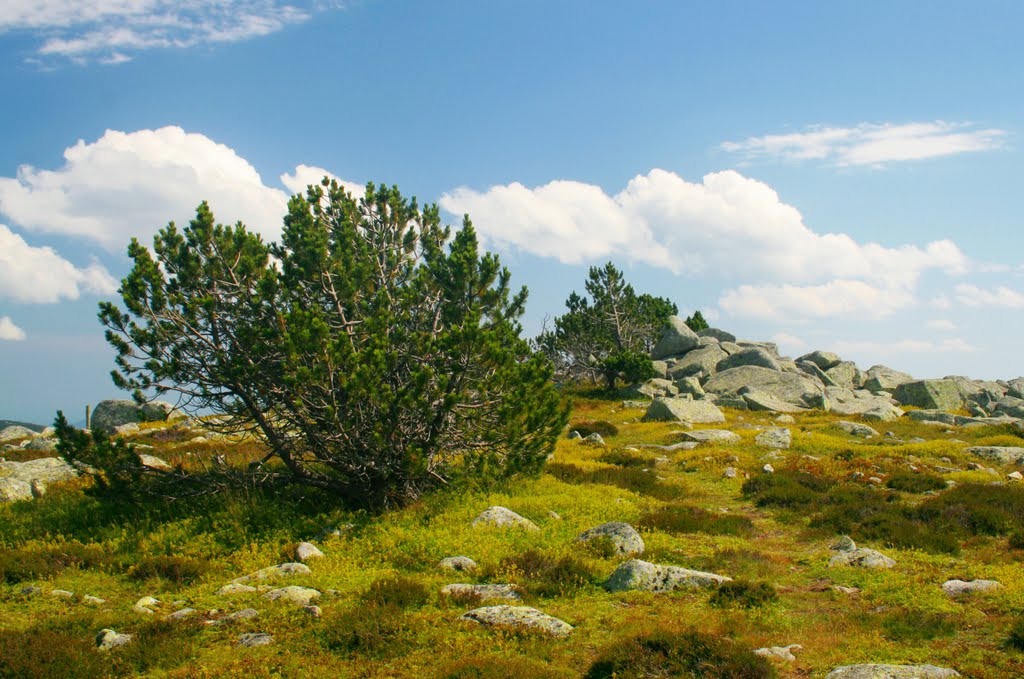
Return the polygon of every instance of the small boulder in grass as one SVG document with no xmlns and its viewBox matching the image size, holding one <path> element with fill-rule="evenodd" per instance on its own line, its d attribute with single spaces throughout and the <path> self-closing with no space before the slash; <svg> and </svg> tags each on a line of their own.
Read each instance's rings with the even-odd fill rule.
<svg viewBox="0 0 1024 679">
<path fill-rule="evenodd" d="M 796 661 L 793 651 L 797 651 L 802 650 L 802 646 L 798 644 L 791 644 L 783 647 L 767 647 L 755 649 L 753 654 L 765 657 L 778 659 L 788 661 Z"/>
<path fill-rule="evenodd" d="M 928 664 L 922 665 L 865 664 L 864 664 L 836 667 L 824 679 L 949 679 L 962 676 L 954 670 Z"/>
<path fill-rule="evenodd" d="M 587 530 L 575 538 L 575 542 L 587 542 L 599 539 L 607 540 L 617 555 L 640 554 L 644 552 L 645 546 L 641 536 L 631 525 L 623 522 L 609 522 Z"/>
<path fill-rule="evenodd" d="M 231 582 L 237 584 L 241 584 L 252 581 L 260 581 L 277 577 L 282 577 L 311 574 L 311 571 L 308 566 L 301 563 L 286 563 L 264 568 L 257 571 L 255 573 L 237 578 Z"/>
<path fill-rule="evenodd" d="M 299 562 L 305 562 L 312 559 L 322 558 L 324 555 L 322 551 L 310 542 L 301 542 L 296 549 L 296 557 Z"/>
<path fill-rule="evenodd" d="M 269 645 L 274 643 L 274 637 L 266 633 L 259 632 L 257 633 L 245 633 L 238 636 L 237 645 L 240 647 L 250 648 Z"/>
<path fill-rule="evenodd" d="M 569 637 L 574 628 L 566 622 L 530 607 L 501 605 L 474 609 L 462 615 L 462 619 L 476 622 L 487 627 L 493 627 L 537 631 L 545 633 L 557 638 Z"/>
<path fill-rule="evenodd" d="M 438 564 L 440 568 L 457 572 L 471 572 L 477 570 L 477 563 L 470 558 L 465 556 L 453 556 L 442 559 Z"/>
<path fill-rule="evenodd" d="M 97 649 L 101 651 L 107 651 L 130 643 L 132 639 L 132 635 L 117 632 L 112 629 L 107 628 L 102 630 L 97 634 L 96 641 Z"/>
<path fill-rule="evenodd" d="M 498 527 L 505 528 L 509 527 L 525 529 L 531 531 L 535 531 L 539 530 L 536 524 L 513 511 L 501 506 L 492 506 L 476 517 L 472 523 L 473 527 Z"/>
<path fill-rule="evenodd" d="M 942 589 L 948 596 L 957 596 L 996 590 L 1002 588 L 1002 584 L 994 580 L 982 580 L 982 579 L 966 581 L 957 579 L 951 579 L 942 584 Z"/>
</svg>

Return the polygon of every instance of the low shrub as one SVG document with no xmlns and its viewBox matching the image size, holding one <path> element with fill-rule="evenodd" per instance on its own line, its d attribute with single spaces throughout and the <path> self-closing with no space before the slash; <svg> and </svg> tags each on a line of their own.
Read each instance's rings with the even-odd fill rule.
<svg viewBox="0 0 1024 679">
<path fill-rule="evenodd" d="M 420 607 L 427 603 L 430 597 L 430 591 L 421 583 L 414 579 L 402 576 L 382 579 L 372 583 L 362 596 L 362 601 L 381 607 L 394 607 L 398 609 L 406 609 Z"/>
<path fill-rule="evenodd" d="M 0 677 L 35 679 L 91 678 L 109 675 L 108 661 L 96 652 L 94 642 L 90 639 L 62 634 L 55 630 L 33 628 L 25 631 L 0 630 Z"/>
<path fill-rule="evenodd" d="M 618 642 L 605 649 L 584 674 L 585 679 L 611 679 L 621 677 L 677 677 L 719 679 L 768 679 L 776 676 L 775 671 L 766 659 L 756 655 L 750 650 L 725 639 L 694 631 L 678 633 L 666 629 L 644 633 Z"/>
<path fill-rule="evenodd" d="M 588 420 L 571 423 L 569 426 L 569 431 L 575 431 L 585 438 L 591 434 L 596 433 L 603 437 L 609 437 L 617 435 L 619 431 L 617 426 L 609 422 L 601 420 Z"/>
<path fill-rule="evenodd" d="M 883 619 L 881 626 L 886 637 L 895 642 L 916 642 L 951 636 L 957 631 L 957 626 L 954 620 L 946 615 L 917 610 L 901 610 L 889 614 Z"/>
<path fill-rule="evenodd" d="M 608 452 L 598 457 L 598 461 L 622 467 L 633 468 L 648 468 L 654 466 L 653 460 L 649 457 L 638 454 L 634 452 L 619 449 Z"/>
<path fill-rule="evenodd" d="M 743 485 L 741 491 L 745 496 L 752 497 L 757 505 L 763 507 L 767 506 L 794 509 L 806 507 L 814 504 L 836 484 L 833 480 L 815 476 L 803 471 L 782 470 L 776 473 L 756 476 L 746 481 Z"/>
<path fill-rule="evenodd" d="M 1024 531 L 1018 530 L 1010 534 L 1008 540 L 1008 545 L 1011 549 L 1018 550 L 1024 550 Z"/>
<path fill-rule="evenodd" d="M 551 463 L 545 466 L 545 471 L 563 482 L 577 485 L 586 484 L 601 484 L 614 486 L 659 499 L 674 499 L 682 493 L 678 487 L 660 482 L 655 473 L 633 468 L 605 467 L 587 471 L 573 464 Z"/>
<path fill-rule="evenodd" d="M 753 533 L 753 523 L 748 517 L 738 515 L 714 513 L 701 508 L 679 504 L 669 504 L 642 516 L 637 523 L 638 527 L 654 530 L 659 530 L 673 534 L 702 533 L 716 535 L 749 535 Z"/>
<path fill-rule="evenodd" d="M 906 471 L 901 471 L 893 474 L 887 481 L 887 487 L 894 490 L 911 493 L 923 493 L 929 491 L 943 490 L 947 487 L 945 481 L 939 476 L 923 473 L 918 473 Z"/>
<path fill-rule="evenodd" d="M 1006 647 L 1012 649 L 1020 651 L 1024 651 L 1024 617 L 1018 617 L 1009 629 L 1007 637 L 1004 643 Z"/>
<path fill-rule="evenodd" d="M 503 573 L 512 573 L 522 578 L 519 583 L 528 594 L 543 597 L 555 597 L 571 594 L 591 585 L 594 580 L 594 575 L 583 562 L 570 556 L 556 557 L 531 549 L 518 554 L 507 557 L 500 562 L 499 571 Z M 487 574 L 494 578 L 496 573 L 491 572 Z"/>
<path fill-rule="evenodd" d="M 1024 530 L 1024 489 L 1012 485 L 964 484 L 923 502 L 914 512 L 915 517 L 924 522 L 970 535 L 1004 535 L 1017 530 Z"/>
<path fill-rule="evenodd" d="M 74 541 L 39 547 L 26 547 L 8 550 L 0 550 L 0 579 L 14 585 L 29 580 L 51 578 L 70 568 L 93 568 L 104 569 L 119 566 L 122 560 L 119 556 L 111 554 L 103 546 L 96 544 L 85 544 Z"/>
<path fill-rule="evenodd" d="M 445 665 L 437 676 L 443 679 L 506 679 L 510 677 L 527 677 L 539 679 L 559 679 L 577 675 L 553 669 L 544 661 L 527 657 L 491 654 L 461 658 Z"/>
<path fill-rule="evenodd" d="M 190 584 L 198 580 L 210 569 L 209 562 L 178 556 L 161 555 L 144 559 L 130 568 L 127 574 L 130 579 L 141 581 L 158 578 L 177 585 Z"/>
<path fill-rule="evenodd" d="M 773 603 L 778 600 L 778 596 L 774 588 L 768 583 L 762 582 L 754 583 L 743 580 L 734 580 L 729 582 L 725 582 L 716 588 L 709 601 L 712 606 L 721 607 L 759 608 Z"/>
<path fill-rule="evenodd" d="M 323 647 L 335 653 L 356 655 L 373 658 L 398 656 L 407 652 L 411 645 L 414 631 L 407 617 L 398 606 L 366 602 L 347 609 L 334 609 L 324 615 L 320 625 L 316 626 L 316 636 Z"/>
</svg>

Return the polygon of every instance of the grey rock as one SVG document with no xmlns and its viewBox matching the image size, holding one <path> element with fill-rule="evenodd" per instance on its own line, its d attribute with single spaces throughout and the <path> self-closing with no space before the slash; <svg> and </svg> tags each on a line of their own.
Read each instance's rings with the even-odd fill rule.
<svg viewBox="0 0 1024 679">
<path fill-rule="evenodd" d="M 771 428 L 762 432 L 755 437 L 755 441 L 759 446 L 777 449 L 787 449 L 791 447 L 792 437 L 791 431 L 787 428 Z"/>
<path fill-rule="evenodd" d="M 83 603 L 97 606 L 105 604 L 107 600 L 91 595 L 84 595 L 82 598 Z"/>
<path fill-rule="evenodd" d="M 626 395 L 632 398 L 641 398 L 643 397 L 652 398 L 664 396 L 676 396 L 679 392 L 678 387 L 670 380 L 656 377 L 633 387 L 628 391 Z"/>
<path fill-rule="evenodd" d="M 749 390 L 742 395 L 742 399 L 749 410 L 756 411 L 765 411 L 785 413 L 793 413 L 806 412 L 808 408 L 796 405 L 775 397 L 767 393 L 755 390 Z"/>
<path fill-rule="evenodd" d="M 839 364 L 842 359 L 835 353 L 824 351 L 814 351 L 797 358 L 797 361 L 807 361 L 817 366 L 820 370 L 825 371 Z"/>
<path fill-rule="evenodd" d="M 321 618 L 322 614 L 322 610 L 319 606 L 313 605 L 306 605 L 301 608 L 306 614 L 315 619 Z"/>
<path fill-rule="evenodd" d="M 583 442 L 591 445 L 600 446 L 605 446 L 606 444 L 602 436 L 598 432 L 594 432 L 583 438 Z"/>
<path fill-rule="evenodd" d="M 956 579 L 952 579 L 943 583 L 941 587 L 946 594 L 951 596 L 955 596 L 995 590 L 1003 587 L 1000 582 L 993 580 L 986 580 L 980 579 L 967 581 Z"/>
<path fill-rule="evenodd" d="M 838 387 L 854 390 L 859 389 L 863 387 L 865 378 L 863 373 L 858 369 L 855 363 L 848 361 L 843 361 L 824 371 L 825 375 Z"/>
<path fill-rule="evenodd" d="M 74 597 L 74 593 L 70 591 L 61 589 L 55 589 L 48 592 L 51 597 L 70 599 Z"/>
<path fill-rule="evenodd" d="M 655 373 L 655 377 L 664 379 L 668 377 L 668 362 L 660 360 L 656 360 L 651 362 Z"/>
<path fill-rule="evenodd" d="M 143 596 L 133 605 L 132 609 L 134 612 L 146 615 L 151 615 L 155 613 L 154 609 L 158 608 L 161 604 L 159 600 L 151 596 Z"/>
<path fill-rule="evenodd" d="M 639 533 L 628 523 L 620 522 L 610 522 L 588 529 L 575 538 L 575 542 L 584 542 L 597 539 L 607 539 L 613 547 L 616 554 L 622 555 L 635 554 L 643 554 L 645 547 L 644 543 Z"/>
<path fill-rule="evenodd" d="M 477 566 L 476 562 L 470 558 L 465 556 L 455 556 L 442 559 L 439 563 L 439 567 L 446 570 L 450 570 L 458 572 L 471 572 L 476 570 Z"/>
<path fill-rule="evenodd" d="M 20 462 L 8 461 L 0 462 L 0 478 L 10 478 L 30 483 L 37 480 L 47 484 L 72 480 L 78 476 L 78 471 L 62 459 L 52 457 Z"/>
<path fill-rule="evenodd" d="M 749 347 L 728 356 L 720 361 L 716 366 L 716 372 L 723 372 L 732 368 L 747 366 L 756 366 L 778 372 L 781 368 L 776 360 L 768 351 L 761 347 Z"/>
<path fill-rule="evenodd" d="M 864 419 L 872 421 L 886 422 L 895 420 L 903 415 L 903 411 L 897 407 L 887 404 L 873 408 L 862 413 Z"/>
<path fill-rule="evenodd" d="M 237 578 L 231 582 L 235 584 L 241 584 L 253 581 L 259 581 L 281 577 L 288 577 L 300 575 L 306 575 L 311 573 L 309 567 L 301 563 L 286 563 L 267 567 L 248 575 Z"/>
<path fill-rule="evenodd" d="M 705 392 L 700 383 L 699 379 L 693 376 L 685 376 L 676 381 L 675 384 L 679 394 L 688 394 L 696 399 L 705 396 Z"/>
<path fill-rule="evenodd" d="M 780 414 L 774 418 L 774 421 L 779 424 L 795 424 L 796 420 L 792 415 L 788 414 Z"/>
<path fill-rule="evenodd" d="M 907 417 L 912 420 L 919 422 L 934 422 L 941 423 L 952 426 L 956 425 L 957 416 L 937 409 L 922 409 L 907 412 Z"/>
<path fill-rule="evenodd" d="M 674 398 L 658 398 L 653 401 L 643 418 L 644 421 L 670 421 L 696 423 L 718 423 L 725 422 L 725 416 L 714 403 L 705 400 L 697 401 Z"/>
<path fill-rule="evenodd" d="M 521 595 L 515 586 L 510 584 L 475 584 L 455 583 L 444 586 L 441 590 L 441 594 L 447 596 L 473 596 L 478 597 L 480 601 L 495 599 L 502 599 L 517 600 L 521 599 Z"/>
<path fill-rule="evenodd" d="M 827 675 L 824 679 L 948 679 L 961 676 L 958 672 L 950 669 L 929 665 L 857 664 L 837 667 Z"/>
<path fill-rule="evenodd" d="M 678 360 L 673 362 L 668 371 L 669 378 L 678 380 L 684 377 L 701 375 L 699 374 L 710 375 L 715 373 L 717 364 L 729 355 L 719 345 L 711 345 L 692 350 Z"/>
<path fill-rule="evenodd" d="M 478 527 L 490 526 L 493 527 L 509 527 L 520 528 L 532 531 L 540 530 L 535 523 L 506 508 L 499 506 L 492 506 L 476 517 L 472 523 L 473 526 Z"/>
<path fill-rule="evenodd" d="M 288 586 L 282 588 L 274 589 L 265 593 L 262 598 L 272 601 L 282 601 L 303 606 L 308 605 L 314 600 L 320 597 L 321 593 L 315 589 L 297 586 Z"/>
<path fill-rule="evenodd" d="M 788 661 L 795 661 L 796 657 L 793 653 L 794 650 L 798 651 L 802 650 L 802 646 L 798 644 L 792 644 L 782 647 L 768 647 L 756 649 L 752 652 L 756 655 Z"/>
<path fill-rule="evenodd" d="M 132 421 L 131 423 L 120 425 L 113 428 L 113 434 L 121 436 L 130 436 L 136 434 L 140 431 L 139 425 Z"/>
<path fill-rule="evenodd" d="M 98 404 L 93 412 L 90 423 L 91 428 L 103 431 L 109 434 L 113 433 L 116 427 L 131 423 L 162 421 L 185 418 L 184 414 L 175 410 L 172 404 L 161 401 L 154 401 L 141 405 L 132 400 L 104 400 Z"/>
<path fill-rule="evenodd" d="M 951 380 L 919 380 L 911 382 L 907 382 L 896 387 L 893 393 L 894 398 L 902 404 L 928 409 L 935 409 L 947 411 L 961 408 L 964 404 L 964 400 L 955 382 Z"/>
<path fill-rule="evenodd" d="M 773 474 L 775 471 L 774 467 L 770 464 L 766 464 L 762 467 L 762 471 L 767 474 Z"/>
<path fill-rule="evenodd" d="M 325 526 L 312 541 L 322 543 L 331 539 L 344 537 L 355 529 L 355 525 L 351 523 L 348 523 L 337 526 Z"/>
<path fill-rule="evenodd" d="M 250 648 L 269 645 L 274 643 L 274 637 L 266 633 L 259 632 L 255 633 L 244 633 L 238 636 L 236 644 L 240 647 Z"/>
<path fill-rule="evenodd" d="M 871 427 L 863 424 L 842 420 L 835 423 L 835 426 L 840 429 L 854 436 L 863 437 L 871 437 L 878 436 L 879 432 Z"/>
<path fill-rule="evenodd" d="M 37 437 L 27 441 L 21 446 L 25 450 L 29 450 L 35 452 L 48 452 L 52 453 L 57 451 L 57 440 L 50 438 Z"/>
<path fill-rule="evenodd" d="M 736 342 L 736 336 L 721 329 L 709 327 L 696 332 L 699 337 L 708 337 L 716 339 L 719 342 Z"/>
<path fill-rule="evenodd" d="M 184 608 L 168 615 L 167 618 L 169 620 L 179 620 L 188 618 L 192 616 L 197 613 L 196 609 L 192 608 Z"/>
<path fill-rule="evenodd" d="M 563 621 L 543 613 L 536 609 L 528 607 L 503 605 L 478 608 L 463 614 L 462 619 L 473 621 L 488 627 L 497 627 L 534 630 L 546 633 L 558 638 L 564 638 L 571 634 L 573 627 Z"/>
<path fill-rule="evenodd" d="M 865 416 L 870 412 L 879 411 L 878 416 L 871 419 L 885 421 L 894 420 L 903 415 L 903 411 L 892 404 L 890 397 L 876 395 L 866 390 L 852 390 L 841 387 L 825 387 L 824 392 L 824 399 L 828 411 L 843 416 Z"/>
<path fill-rule="evenodd" d="M 28 437 L 35 437 L 39 434 L 35 431 L 26 427 L 18 425 L 11 425 L 0 430 L 0 443 L 4 443 L 15 440 Z"/>
<path fill-rule="evenodd" d="M 95 640 L 97 649 L 101 651 L 107 651 L 130 643 L 133 637 L 128 634 L 119 633 L 112 629 L 106 628 L 98 633 Z"/>
<path fill-rule="evenodd" d="M 980 458 L 1004 464 L 1019 464 L 1024 463 L 1024 447 L 1002 446 L 973 446 L 966 449 L 967 453 Z"/>
<path fill-rule="evenodd" d="M 242 620 L 246 620 L 256 618 L 259 614 L 257 610 L 252 608 L 247 608 L 229 614 L 219 620 L 212 623 L 215 626 L 220 626 L 230 624 Z"/>
<path fill-rule="evenodd" d="M 737 443 L 742 440 L 739 435 L 731 431 L 715 429 L 703 429 L 681 432 L 679 435 L 682 440 L 693 441 L 698 443 L 725 444 Z"/>
<path fill-rule="evenodd" d="M 146 454 L 142 454 L 138 454 L 140 463 L 145 467 L 163 471 L 170 471 L 172 468 L 166 461 L 158 457 Z"/>
<path fill-rule="evenodd" d="M 604 584 L 605 589 L 612 592 L 639 590 L 655 592 L 669 592 L 677 589 L 704 588 L 714 587 L 724 582 L 732 581 L 729 577 L 674 566 L 660 565 L 634 559 L 619 566 L 611 575 Z"/>
<path fill-rule="evenodd" d="M 703 385 L 704 391 L 726 397 L 740 397 L 752 392 L 764 394 L 774 399 L 802 408 L 813 408 L 822 406 L 823 387 L 804 375 L 775 371 L 757 366 L 742 366 L 719 372 L 707 380 Z"/>
<path fill-rule="evenodd" d="M 309 542 L 301 542 L 296 548 L 296 559 L 300 562 L 305 562 L 312 559 L 323 558 L 324 556 L 323 552 L 313 544 Z"/>
<path fill-rule="evenodd" d="M 773 357 L 777 359 L 781 357 L 780 356 L 776 343 L 772 342 L 762 341 L 737 340 L 736 344 L 742 349 L 753 348 L 761 348 L 768 352 Z"/>
<path fill-rule="evenodd" d="M 874 569 L 883 568 L 890 568 L 895 565 L 895 561 L 875 550 L 864 548 L 858 548 L 852 539 L 844 535 L 832 548 L 835 553 L 829 560 L 829 567 L 840 566 L 845 566 Z"/>
<path fill-rule="evenodd" d="M 724 470 L 723 477 L 731 479 L 737 477 L 738 473 L 735 467 L 728 467 Z"/>
<path fill-rule="evenodd" d="M 686 325 L 684 320 L 676 316 L 670 316 L 659 340 L 651 352 L 651 357 L 654 361 L 673 356 L 682 355 L 699 345 L 699 337 Z"/>
<path fill-rule="evenodd" d="M 885 391 L 891 391 L 904 383 L 914 381 L 914 378 L 909 374 L 894 370 L 883 365 L 874 365 L 865 372 L 864 388 L 872 392 Z"/>
<path fill-rule="evenodd" d="M 1007 416 L 1017 418 L 1024 418 L 1024 399 L 1012 397 L 1005 397 L 993 404 L 992 409 L 994 413 L 1000 413 Z"/>
<path fill-rule="evenodd" d="M 794 364 L 798 371 L 802 372 L 812 379 L 817 381 L 826 386 L 836 386 L 836 383 L 822 370 L 816 364 L 805 361 L 797 361 Z"/>
<path fill-rule="evenodd" d="M 566 438 L 569 440 L 580 440 L 583 438 L 579 431 L 574 430 L 570 431 Z"/>
<path fill-rule="evenodd" d="M 26 586 L 19 589 L 19 594 L 26 597 L 37 596 L 42 593 L 41 587 L 35 586 Z"/>
<path fill-rule="evenodd" d="M 16 478 L 6 477 L 8 478 L 0 478 L 0 503 L 20 501 L 33 499 L 32 487 L 30 483 Z"/>
<path fill-rule="evenodd" d="M 258 591 L 256 587 L 237 583 L 231 583 L 220 588 L 217 592 L 218 595 L 223 596 L 237 594 L 251 593 Z"/>
</svg>

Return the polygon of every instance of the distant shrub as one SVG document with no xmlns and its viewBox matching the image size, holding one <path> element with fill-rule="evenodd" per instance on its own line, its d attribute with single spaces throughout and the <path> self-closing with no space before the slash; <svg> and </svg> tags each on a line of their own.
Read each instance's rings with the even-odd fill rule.
<svg viewBox="0 0 1024 679">
<path fill-rule="evenodd" d="M 746 481 L 740 491 L 746 496 L 752 497 L 758 506 L 769 506 L 793 509 L 812 505 L 834 486 L 835 482 L 829 479 L 818 477 L 803 471 L 782 470 L 776 473 L 756 476 Z"/>
<path fill-rule="evenodd" d="M 681 489 L 659 481 L 656 474 L 633 468 L 608 467 L 591 470 L 585 470 L 575 465 L 560 463 L 549 463 L 544 470 L 557 479 L 570 484 L 602 484 L 614 486 L 659 499 L 674 499 L 680 495 Z"/>
<path fill-rule="evenodd" d="M 768 577 L 776 572 L 779 566 L 769 555 L 746 548 L 724 548 L 704 557 L 695 559 L 695 567 L 699 569 L 714 572 L 727 572 L 735 576 L 742 574 L 748 577 Z"/>
<path fill-rule="evenodd" d="M 855 484 L 846 484 L 836 488 L 825 498 L 821 498 L 821 513 L 810 522 L 813 527 L 827 527 L 836 533 L 853 535 L 856 526 L 876 516 L 891 513 L 898 504 L 898 495 Z"/>
<path fill-rule="evenodd" d="M 648 468 L 654 465 L 653 460 L 649 457 L 625 450 L 614 450 L 597 457 L 598 461 L 622 467 L 633 468 Z"/>
<path fill-rule="evenodd" d="M 894 490 L 911 493 L 923 493 L 928 491 L 943 490 L 947 487 L 945 481 L 940 477 L 935 475 L 905 471 L 906 472 L 896 472 L 887 481 L 887 487 Z"/>
<path fill-rule="evenodd" d="M 121 559 L 100 545 L 88 544 L 73 541 L 40 547 L 26 547 L 8 550 L 0 550 L 0 579 L 12 585 L 29 580 L 51 578 L 70 568 L 105 568 L 118 565 Z"/>
<path fill-rule="evenodd" d="M 178 585 L 190 584 L 200 579 L 209 569 L 208 562 L 181 556 L 160 555 L 146 558 L 130 568 L 127 574 L 130 579 L 141 581 L 159 578 Z"/>
<path fill-rule="evenodd" d="M 748 517 L 738 515 L 715 513 L 696 507 L 678 504 L 669 504 L 642 516 L 637 523 L 638 527 L 654 530 L 659 530 L 674 534 L 703 533 L 715 535 L 750 535 L 753 531 L 753 523 Z"/>
<path fill-rule="evenodd" d="M 1020 651 L 1024 651 L 1024 617 L 1018 617 L 1010 628 L 1007 637 L 1004 642 L 1006 647 Z"/>
<path fill-rule="evenodd" d="M 1018 550 L 1024 550 L 1024 531 L 1018 530 L 1010 534 L 1008 541 L 1008 545 L 1011 549 Z"/>
<path fill-rule="evenodd" d="M 603 437 L 609 437 L 617 435 L 620 432 L 617 426 L 609 422 L 601 420 L 587 420 L 569 424 L 569 431 L 577 431 L 581 436 L 586 437 L 591 434 L 596 433 Z"/>
<path fill-rule="evenodd" d="M 430 597 L 430 591 L 421 583 L 414 579 L 401 576 L 374 581 L 362 595 L 363 601 L 382 607 L 392 606 L 400 609 L 404 609 L 420 607 L 428 602 Z"/>
<path fill-rule="evenodd" d="M 1011 532 L 1024 529 L 1024 488 L 1008 485 L 964 484 L 923 502 L 913 513 L 920 521 L 971 535 L 1004 535 Z"/>
<path fill-rule="evenodd" d="M 556 557 L 531 549 L 505 558 L 500 563 L 499 570 L 506 573 L 512 571 L 522 576 L 522 580 L 519 584 L 530 594 L 543 597 L 555 597 L 571 594 L 592 584 L 595 575 L 582 562 L 570 556 Z M 493 577 L 495 573 L 487 573 Z"/>
<path fill-rule="evenodd" d="M 350 608 L 329 610 L 316 629 L 316 634 L 322 646 L 335 653 L 350 654 L 374 658 L 383 657 L 392 657 L 403 654 L 410 647 L 413 633 L 409 620 L 398 606 L 366 602 Z"/>
<path fill-rule="evenodd" d="M 557 679 L 576 675 L 550 668 L 545 661 L 521 656 L 489 654 L 482 656 L 473 656 L 457 659 L 444 666 L 437 676 L 443 679 L 506 679 L 510 677 L 527 677 L 539 679 Z"/>
<path fill-rule="evenodd" d="M 729 582 L 724 582 L 716 588 L 709 601 L 712 606 L 721 607 L 759 608 L 773 603 L 778 600 L 778 596 L 774 588 L 767 582 L 754 583 L 743 580 L 734 580 Z"/>
<path fill-rule="evenodd" d="M 92 639 L 70 636 L 53 630 L 32 628 L 26 630 L 0 630 L 0 677 L 41 679 L 90 678 L 106 676 L 109 672 L 107 660 L 96 653 Z"/>
<path fill-rule="evenodd" d="M 750 650 L 725 639 L 694 631 L 676 633 L 669 630 L 657 630 L 632 637 L 613 644 L 601 653 L 583 676 L 587 679 L 607 679 L 631 677 L 684 677 L 714 679 L 768 679 L 776 676 L 775 671 L 766 659 L 756 655 Z"/>
<path fill-rule="evenodd" d="M 917 610 L 901 610 L 888 614 L 883 620 L 881 625 L 886 637 L 895 642 L 907 642 L 928 641 L 936 638 L 952 636 L 957 630 L 956 622 L 946 615 Z"/>
</svg>

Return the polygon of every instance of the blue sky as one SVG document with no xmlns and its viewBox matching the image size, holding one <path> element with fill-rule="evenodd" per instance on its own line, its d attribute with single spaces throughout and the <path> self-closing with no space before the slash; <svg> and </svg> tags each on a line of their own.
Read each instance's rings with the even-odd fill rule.
<svg viewBox="0 0 1024 679">
<path fill-rule="evenodd" d="M 640 290 L 672 298 L 685 314 L 700 309 L 714 324 L 752 339 L 774 339 L 789 355 L 830 348 L 866 368 L 880 362 L 922 377 L 956 374 L 1009 379 L 1024 373 L 1019 340 L 1024 328 L 1024 222 L 1020 215 L 1024 86 L 1023 5 L 1017 2 L 680 2 L 292 0 L 5 0 L 0 12 L 0 334 L 0 417 L 48 423 L 57 407 L 76 414 L 88 403 L 119 395 L 107 376 L 114 362 L 95 317 L 97 301 L 111 298 L 129 265 L 123 251 L 131 235 L 147 241 L 167 221 L 185 222 L 203 198 L 223 223 L 241 220 L 272 239 L 277 235 L 286 197 L 326 172 L 356 185 L 381 180 L 444 209 L 454 224 L 467 211 L 487 243 L 531 291 L 525 324 L 531 334 L 583 284 L 588 266 L 612 260 Z"/>
</svg>

